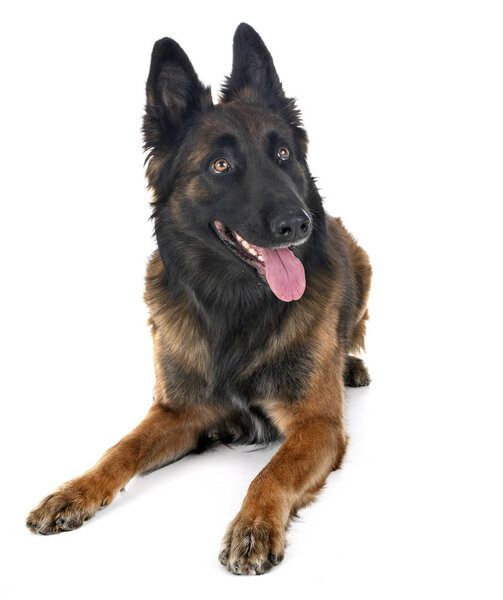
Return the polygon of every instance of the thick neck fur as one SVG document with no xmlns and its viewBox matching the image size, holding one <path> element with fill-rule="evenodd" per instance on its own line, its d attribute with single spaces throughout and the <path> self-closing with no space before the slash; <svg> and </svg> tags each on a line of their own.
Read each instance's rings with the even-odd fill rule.
<svg viewBox="0 0 503 600">
<path fill-rule="evenodd" d="M 213 367 L 211 373 L 216 393 L 222 393 L 234 390 L 247 366 L 267 344 L 270 337 L 279 330 L 296 303 L 286 303 L 278 299 L 263 280 L 246 265 L 223 264 L 202 256 L 196 242 L 190 239 L 180 239 L 180 231 L 166 232 L 166 225 L 163 226 L 164 235 L 158 235 L 160 254 L 164 269 L 163 284 L 167 289 L 170 299 L 174 301 L 182 300 L 199 325 L 200 332 L 207 342 Z M 302 260 L 306 274 L 307 284 L 327 269 L 326 244 L 326 222 L 320 199 L 313 185 L 310 207 L 314 218 L 313 233 L 303 249 Z"/>
</svg>

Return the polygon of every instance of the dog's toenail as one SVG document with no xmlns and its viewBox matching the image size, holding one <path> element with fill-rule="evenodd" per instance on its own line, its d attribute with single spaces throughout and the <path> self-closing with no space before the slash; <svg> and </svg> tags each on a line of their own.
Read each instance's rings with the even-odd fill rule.
<svg viewBox="0 0 503 600">
<path fill-rule="evenodd" d="M 258 568 L 258 564 L 254 563 L 250 563 L 250 565 L 249 565 L 251 569 L 255 569 Z"/>
<path fill-rule="evenodd" d="M 57 519 L 55 524 L 59 526 L 63 524 L 64 524 L 65 520 L 61 518 Z"/>
</svg>

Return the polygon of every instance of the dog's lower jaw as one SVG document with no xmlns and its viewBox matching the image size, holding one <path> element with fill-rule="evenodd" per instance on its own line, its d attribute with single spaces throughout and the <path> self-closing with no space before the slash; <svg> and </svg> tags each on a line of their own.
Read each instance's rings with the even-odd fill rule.
<svg viewBox="0 0 503 600">
<path fill-rule="evenodd" d="M 305 291 L 306 283 L 305 271 L 302 263 L 292 252 L 294 245 L 300 245 L 306 242 L 309 237 L 310 231 L 304 236 L 293 244 L 289 244 L 270 247 L 263 247 L 255 245 L 245 240 L 238 234 L 230 230 L 220 221 L 214 221 L 214 227 L 218 237 L 232 252 L 247 264 L 254 267 L 267 283 L 272 291 L 281 301 L 288 302 L 300 299 Z"/>
</svg>

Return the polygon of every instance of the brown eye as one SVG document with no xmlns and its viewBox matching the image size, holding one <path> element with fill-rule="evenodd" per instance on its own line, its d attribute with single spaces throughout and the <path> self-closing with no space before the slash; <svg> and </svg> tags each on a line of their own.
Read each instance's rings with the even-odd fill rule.
<svg viewBox="0 0 503 600">
<path fill-rule="evenodd" d="M 278 150 L 278 157 L 282 160 L 288 160 L 290 156 L 290 152 L 288 148 L 285 146 L 281 146 Z"/>
<path fill-rule="evenodd" d="M 229 170 L 230 166 L 227 160 L 223 158 L 219 158 L 213 163 L 212 167 L 214 171 L 218 173 L 221 173 L 225 172 Z"/>
</svg>

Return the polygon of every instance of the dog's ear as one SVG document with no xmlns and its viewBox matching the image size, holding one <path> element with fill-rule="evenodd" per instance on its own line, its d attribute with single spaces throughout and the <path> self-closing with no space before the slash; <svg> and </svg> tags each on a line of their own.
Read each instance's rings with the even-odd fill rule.
<svg viewBox="0 0 503 600">
<path fill-rule="evenodd" d="M 146 93 L 147 97 L 144 124 L 145 149 L 168 145 L 179 136 L 186 123 L 194 113 L 207 111 L 213 106 L 210 88 L 203 85 L 199 79 L 187 55 L 175 41 L 169 38 L 163 38 L 155 43 L 152 53 L 150 70 L 146 86 Z"/>
<path fill-rule="evenodd" d="M 241 23 L 235 32 L 233 46 L 233 63 L 231 75 L 227 77 L 221 91 L 221 102 L 225 103 L 241 95 L 245 101 L 262 102 L 279 113 L 292 128 L 296 141 L 299 159 L 306 160 L 308 140 L 307 135 L 302 126 L 302 120 L 294 98 L 286 97 L 277 73 L 270 53 L 261 38 L 253 28 L 245 23 Z"/>
<path fill-rule="evenodd" d="M 273 105 L 285 99 L 285 95 L 270 53 L 258 33 L 249 25 L 245 23 L 241 23 L 236 30 L 233 42 L 233 63 L 231 75 L 227 77 L 221 91 L 221 98 L 223 102 L 229 101 L 238 93 L 245 88 L 256 94 L 268 104 Z"/>
</svg>

